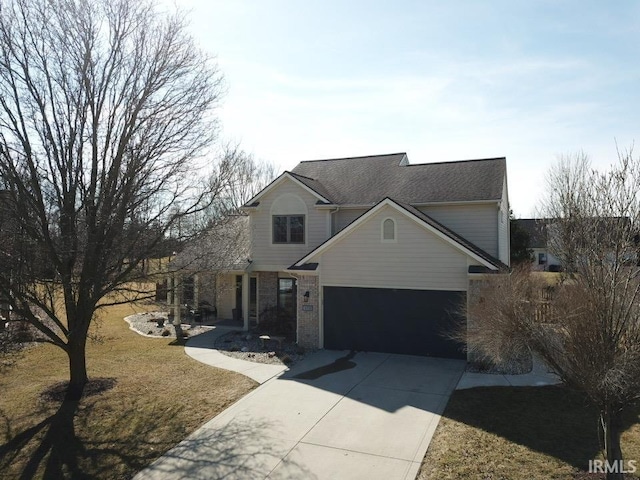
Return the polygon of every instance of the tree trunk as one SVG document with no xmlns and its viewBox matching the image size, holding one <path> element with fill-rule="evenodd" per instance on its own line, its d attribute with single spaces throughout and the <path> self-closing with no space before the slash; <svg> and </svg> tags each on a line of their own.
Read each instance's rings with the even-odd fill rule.
<svg viewBox="0 0 640 480">
<path fill-rule="evenodd" d="M 606 457 L 606 475 L 607 480 L 624 480 L 624 475 L 623 471 L 624 467 L 620 440 L 621 434 L 621 411 L 608 405 L 602 409 L 600 416 Z"/>
<path fill-rule="evenodd" d="M 66 396 L 66 400 L 79 400 L 82 396 L 83 391 L 88 379 L 86 365 L 86 335 L 79 338 L 69 340 L 68 349 L 68 353 L 70 372 L 70 381 Z"/>
</svg>

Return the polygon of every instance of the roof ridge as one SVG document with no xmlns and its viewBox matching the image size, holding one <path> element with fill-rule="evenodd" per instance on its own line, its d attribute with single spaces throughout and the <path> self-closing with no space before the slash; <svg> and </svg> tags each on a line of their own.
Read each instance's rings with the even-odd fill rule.
<svg viewBox="0 0 640 480">
<path fill-rule="evenodd" d="M 395 152 L 397 153 L 381 154 L 377 154 L 360 156 L 346 157 L 332 158 L 309 160 L 303 160 L 298 163 L 324 162 L 328 161 L 349 160 L 364 159 L 368 158 L 379 157 L 386 157 L 400 155 L 407 155 L 407 152 Z"/>
<path fill-rule="evenodd" d="M 476 159 L 457 160 L 447 161 L 434 162 L 422 163 L 417 163 L 403 165 L 406 167 L 425 166 L 442 164 L 465 163 L 469 163 L 487 161 L 506 160 L 506 157 L 495 157 Z"/>
<path fill-rule="evenodd" d="M 294 176 L 304 178 L 309 180 L 318 181 L 317 179 L 300 174 L 292 171 L 286 171 L 286 173 L 288 173 Z"/>
</svg>

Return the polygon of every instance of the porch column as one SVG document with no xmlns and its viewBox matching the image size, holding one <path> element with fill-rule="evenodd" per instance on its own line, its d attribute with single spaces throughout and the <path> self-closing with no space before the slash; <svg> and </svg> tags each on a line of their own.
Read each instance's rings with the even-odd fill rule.
<svg viewBox="0 0 640 480">
<path fill-rule="evenodd" d="M 197 310 L 200 300 L 200 290 L 199 286 L 200 280 L 200 274 L 195 273 L 193 276 L 193 283 L 194 293 L 193 308 Z"/>
<path fill-rule="evenodd" d="M 249 296 L 250 284 L 250 278 L 249 273 L 245 272 L 242 276 L 242 305 L 243 327 L 244 332 L 249 330 L 249 302 L 250 294 Z"/>
<path fill-rule="evenodd" d="M 180 304 L 182 296 L 181 293 L 182 285 L 182 281 L 174 275 L 172 278 L 173 290 L 174 320 L 173 321 L 174 325 L 178 325 L 181 324 L 181 304 Z"/>
<path fill-rule="evenodd" d="M 166 285 L 167 287 L 166 292 L 166 296 L 165 301 L 168 307 L 172 309 L 173 303 L 173 275 L 170 275 L 166 277 Z"/>
</svg>

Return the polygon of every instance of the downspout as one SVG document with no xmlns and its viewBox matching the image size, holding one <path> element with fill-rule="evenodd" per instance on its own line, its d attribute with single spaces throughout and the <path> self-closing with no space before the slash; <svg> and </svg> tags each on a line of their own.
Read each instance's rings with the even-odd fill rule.
<svg viewBox="0 0 640 480">
<path fill-rule="evenodd" d="M 334 223 L 333 214 L 337 213 L 340 209 L 340 207 L 338 206 L 332 211 L 330 211 L 331 235 L 331 237 L 335 234 L 334 229 Z"/>
</svg>

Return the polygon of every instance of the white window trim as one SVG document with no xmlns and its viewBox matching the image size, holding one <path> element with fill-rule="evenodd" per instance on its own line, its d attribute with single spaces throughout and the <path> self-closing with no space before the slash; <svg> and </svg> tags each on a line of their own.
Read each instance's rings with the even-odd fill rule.
<svg viewBox="0 0 640 480">
<path fill-rule="evenodd" d="M 273 214 L 271 217 L 271 238 L 270 242 L 272 246 L 293 245 L 307 245 L 307 214 Z M 303 218 L 303 242 L 274 242 L 274 216 L 295 217 L 299 216 Z M 289 237 L 289 226 L 287 236 Z"/>
<path fill-rule="evenodd" d="M 387 217 L 383 218 L 380 225 L 381 225 L 381 242 L 384 243 L 397 243 L 398 234 L 397 227 L 397 223 L 395 219 L 391 217 Z M 385 239 L 384 236 L 384 225 L 387 220 L 391 220 L 393 224 L 393 231 L 394 235 L 393 239 Z"/>
<path fill-rule="evenodd" d="M 308 229 L 309 214 L 307 206 L 304 200 L 298 195 L 294 193 L 283 193 L 271 202 L 269 224 L 269 245 L 273 248 L 281 248 L 286 249 L 292 246 L 308 246 L 308 237 L 309 227 Z M 273 242 L 274 230 L 273 225 L 274 221 L 273 216 L 304 216 L 304 241 L 300 243 L 280 242 Z M 284 199 L 284 205 L 281 203 Z M 293 206 L 291 205 L 293 201 Z"/>
</svg>

